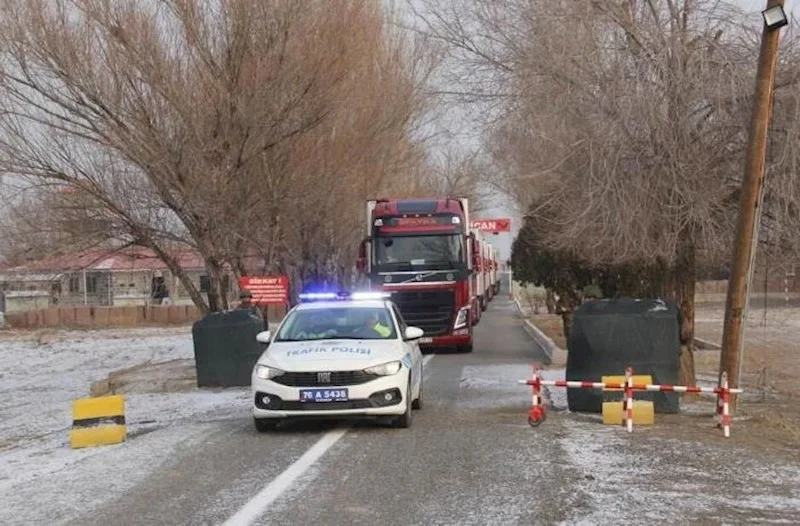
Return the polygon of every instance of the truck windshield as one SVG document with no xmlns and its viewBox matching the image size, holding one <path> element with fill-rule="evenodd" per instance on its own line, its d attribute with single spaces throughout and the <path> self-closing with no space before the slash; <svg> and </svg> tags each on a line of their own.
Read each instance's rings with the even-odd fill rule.
<svg viewBox="0 0 800 526">
<path fill-rule="evenodd" d="M 404 236 L 376 236 L 375 251 L 375 265 L 387 271 L 414 270 L 444 270 L 462 267 L 465 263 L 464 248 L 461 234 L 438 234 L 434 235 Z"/>
</svg>

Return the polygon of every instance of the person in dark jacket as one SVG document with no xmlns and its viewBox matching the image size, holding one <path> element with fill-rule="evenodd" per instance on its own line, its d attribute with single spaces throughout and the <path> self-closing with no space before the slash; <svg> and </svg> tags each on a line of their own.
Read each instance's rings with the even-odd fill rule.
<svg viewBox="0 0 800 526">
<path fill-rule="evenodd" d="M 242 290 L 239 295 L 240 303 L 236 309 L 249 310 L 261 318 L 262 318 L 264 326 L 264 330 L 268 330 L 268 319 L 266 311 L 252 302 L 252 293 L 248 290 Z"/>
</svg>

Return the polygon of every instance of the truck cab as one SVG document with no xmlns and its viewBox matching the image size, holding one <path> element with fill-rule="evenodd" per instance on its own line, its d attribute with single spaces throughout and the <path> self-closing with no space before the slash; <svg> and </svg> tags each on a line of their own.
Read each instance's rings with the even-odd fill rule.
<svg viewBox="0 0 800 526">
<path fill-rule="evenodd" d="M 472 351 L 473 303 L 474 292 L 471 282 L 474 272 L 473 265 L 477 260 L 469 231 L 468 202 L 465 198 L 439 197 L 418 199 L 383 199 L 366 201 L 367 236 L 360 248 L 357 267 L 367 278 L 371 289 L 392 292 L 392 300 L 398 307 L 406 323 L 423 329 L 424 333 L 419 345 L 424 348 L 453 347 L 465 352 Z"/>
</svg>

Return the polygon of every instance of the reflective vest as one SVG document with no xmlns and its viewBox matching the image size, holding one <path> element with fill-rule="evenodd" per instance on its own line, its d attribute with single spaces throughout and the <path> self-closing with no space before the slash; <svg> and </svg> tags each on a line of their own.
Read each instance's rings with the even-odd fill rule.
<svg viewBox="0 0 800 526">
<path fill-rule="evenodd" d="M 373 327 L 373 329 L 377 332 L 383 337 L 388 337 L 391 333 L 392 332 L 390 328 L 383 325 L 379 323 L 376 323 Z"/>
</svg>

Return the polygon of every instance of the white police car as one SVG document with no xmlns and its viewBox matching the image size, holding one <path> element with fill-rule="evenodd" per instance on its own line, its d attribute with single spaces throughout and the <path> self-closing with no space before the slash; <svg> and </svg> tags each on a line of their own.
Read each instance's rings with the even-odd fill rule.
<svg viewBox="0 0 800 526">
<path fill-rule="evenodd" d="M 420 409 L 422 401 L 422 356 L 418 343 L 423 334 L 422 329 L 406 326 L 396 306 L 387 299 L 388 293 L 357 292 L 352 294 L 323 293 L 300 295 L 302 303 L 291 310 L 274 333 L 267 331 L 258 334 L 257 341 L 269 344 L 255 365 L 252 375 L 253 412 L 256 430 L 268 431 L 287 419 L 330 417 L 387 418 L 396 427 L 410 427 L 413 409 Z"/>
</svg>

